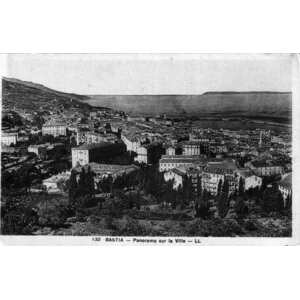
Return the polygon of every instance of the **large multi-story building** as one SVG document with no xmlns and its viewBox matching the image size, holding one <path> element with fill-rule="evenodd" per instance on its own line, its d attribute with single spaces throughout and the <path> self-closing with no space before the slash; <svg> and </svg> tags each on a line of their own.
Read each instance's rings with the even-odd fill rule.
<svg viewBox="0 0 300 300">
<path fill-rule="evenodd" d="M 196 141 L 189 141 L 182 144 L 182 154 L 186 156 L 196 155 L 200 155 L 201 153 L 201 143 Z"/>
<path fill-rule="evenodd" d="M 245 166 L 250 168 L 250 169 L 254 171 L 254 173 L 258 176 L 268 176 L 279 175 L 283 173 L 283 167 L 279 165 L 274 164 L 271 162 L 264 160 L 257 160 L 255 161 L 251 161 L 246 163 Z"/>
<path fill-rule="evenodd" d="M 227 153 L 228 151 L 227 146 L 223 144 L 219 143 L 210 143 L 209 146 L 209 151 L 214 154 Z"/>
<path fill-rule="evenodd" d="M 84 168 L 86 172 L 90 167 L 90 170 L 94 173 L 95 177 L 94 176 L 95 183 L 101 182 L 100 181 L 104 178 L 110 176 L 114 179 L 121 176 L 125 175 L 129 175 L 135 173 L 140 169 L 138 166 L 134 165 L 127 165 L 105 164 L 101 164 L 93 162 L 90 163 L 83 166 L 79 166 L 75 167 L 75 171 L 79 172 Z"/>
<path fill-rule="evenodd" d="M 176 154 L 176 150 L 175 147 L 171 146 L 170 146 L 166 148 L 166 155 L 170 155 L 168 156 L 172 155 L 175 155 Z"/>
<path fill-rule="evenodd" d="M 136 154 L 138 155 L 133 159 L 136 161 L 140 163 L 143 163 L 148 164 L 149 160 L 148 153 L 148 148 L 143 146 L 138 146 L 136 150 L 137 150 Z"/>
<path fill-rule="evenodd" d="M 113 158 L 122 154 L 125 152 L 125 148 L 124 144 L 120 143 L 113 143 L 101 142 L 103 143 L 91 144 L 84 144 L 78 147 L 72 149 L 72 167 L 78 166 L 78 164 L 82 166 L 87 164 L 91 162 L 110 162 Z"/>
<path fill-rule="evenodd" d="M 62 124 L 54 123 L 53 124 L 49 123 L 50 124 L 44 124 L 42 127 L 42 135 L 51 135 L 55 137 L 60 136 L 66 136 L 67 134 L 67 129 L 66 125 Z"/>
<path fill-rule="evenodd" d="M 202 165 L 206 164 L 205 163 L 205 161 L 197 155 L 195 156 L 171 155 L 173 156 L 166 155 L 162 155 L 162 157 L 159 161 L 159 171 L 162 172 L 170 170 L 174 168 L 187 168 Z"/>
<path fill-rule="evenodd" d="M 216 196 L 218 192 L 218 187 L 221 180 L 223 185 L 226 179 L 228 183 L 229 187 L 229 194 L 230 194 L 237 190 L 238 186 L 238 182 L 237 167 L 233 160 L 227 160 L 223 161 L 215 161 L 209 162 L 203 170 L 202 175 L 202 189 L 207 191 Z"/>
<path fill-rule="evenodd" d="M 166 182 L 171 181 L 173 181 L 173 189 L 178 190 L 178 188 L 183 186 L 183 182 L 184 178 L 186 175 L 186 170 L 181 168 L 176 168 L 169 170 L 164 173 L 164 179 Z"/>
<path fill-rule="evenodd" d="M 244 179 L 244 190 L 246 191 L 250 189 L 259 188 L 261 187 L 262 183 L 262 178 L 254 174 L 255 173 L 251 170 L 246 168 L 242 169 L 239 169 L 237 172 L 238 176 Z"/>
<path fill-rule="evenodd" d="M 13 144 L 14 146 L 17 143 L 18 139 L 18 134 L 14 132 L 2 132 L 1 137 L 1 143 L 4 145 L 9 146 Z"/>
<path fill-rule="evenodd" d="M 134 137 L 126 137 L 125 135 L 121 135 L 121 139 L 124 143 L 126 146 L 126 150 L 130 152 L 134 152 L 137 153 L 138 146 L 139 148 L 141 144 L 139 140 Z"/>
</svg>

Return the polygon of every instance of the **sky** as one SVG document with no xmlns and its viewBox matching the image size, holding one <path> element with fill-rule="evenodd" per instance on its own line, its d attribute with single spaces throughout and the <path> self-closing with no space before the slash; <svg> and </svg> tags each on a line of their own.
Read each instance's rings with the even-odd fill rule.
<svg viewBox="0 0 300 300">
<path fill-rule="evenodd" d="M 7 59 L 5 76 L 42 84 L 56 90 L 81 94 L 126 95 L 161 94 L 201 94 L 208 91 L 291 91 L 291 55 L 285 54 L 236 55 L 180 54 L 165 54 L 161 55 L 155 54 L 65 54 L 9 54 Z"/>
</svg>

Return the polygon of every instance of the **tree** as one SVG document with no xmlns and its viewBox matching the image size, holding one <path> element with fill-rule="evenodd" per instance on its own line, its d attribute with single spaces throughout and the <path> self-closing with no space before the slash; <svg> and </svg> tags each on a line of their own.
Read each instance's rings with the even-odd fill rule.
<svg viewBox="0 0 300 300">
<path fill-rule="evenodd" d="M 268 182 L 267 177 L 263 177 L 262 180 L 261 191 L 263 192 L 267 187 Z"/>
<path fill-rule="evenodd" d="M 243 177 L 240 177 L 239 182 L 238 193 L 239 195 L 243 195 L 245 191 L 245 181 Z"/>
<path fill-rule="evenodd" d="M 85 170 L 83 167 L 79 176 L 78 185 L 78 195 L 80 196 L 85 195 L 87 191 L 86 180 L 86 175 Z"/>
<path fill-rule="evenodd" d="M 241 219 L 245 217 L 245 216 L 248 212 L 248 208 L 245 203 L 245 200 L 243 195 L 241 195 L 236 198 L 235 207 L 235 211 L 236 213 L 238 218 Z"/>
<path fill-rule="evenodd" d="M 275 185 L 271 188 L 267 188 L 263 193 L 261 205 L 263 210 L 268 213 L 271 212 L 282 212 L 284 208 L 284 202 L 283 197 L 280 191 L 279 190 L 277 185 Z"/>
<path fill-rule="evenodd" d="M 228 211 L 229 207 L 228 195 L 229 193 L 229 183 L 227 179 L 225 179 L 221 189 L 220 195 L 218 195 L 218 209 L 219 215 L 221 218 L 225 217 Z"/>
<path fill-rule="evenodd" d="M 209 215 L 209 211 L 208 198 L 207 191 L 205 190 L 202 191 L 202 183 L 201 178 L 198 174 L 197 179 L 197 197 L 195 201 L 195 216 L 198 217 L 206 219 Z"/>
<path fill-rule="evenodd" d="M 184 176 L 183 181 L 183 187 L 184 201 L 182 202 L 183 206 L 184 206 L 194 200 L 194 195 L 193 186 L 191 178 L 192 177 Z"/>
<path fill-rule="evenodd" d="M 95 193 L 95 187 L 94 178 L 94 174 L 89 165 L 86 175 L 85 181 L 87 193 L 90 197 L 94 197 Z"/>
<path fill-rule="evenodd" d="M 75 200 L 77 193 L 78 185 L 76 176 L 76 172 L 73 170 L 72 169 L 69 181 L 69 203 L 73 203 Z"/>
<path fill-rule="evenodd" d="M 221 195 L 223 183 L 222 180 L 219 180 L 217 191 L 217 195 L 220 196 Z"/>
<path fill-rule="evenodd" d="M 197 198 L 201 199 L 202 193 L 202 180 L 201 176 L 197 175 Z"/>
<path fill-rule="evenodd" d="M 292 195 L 293 194 L 289 193 L 286 199 L 285 203 L 285 207 L 287 210 L 291 210 L 292 206 Z"/>
<path fill-rule="evenodd" d="M 112 193 L 113 189 L 113 179 L 111 175 L 107 175 L 109 176 L 103 178 L 99 184 L 99 188 L 103 191 L 101 192 L 108 193 Z"/>
<path fill-rule="evenodd" d="M 30 165 L 25 165 L 20 168 L 19 173 L 20 185 L 21 187 L 25 187 L 25 192 L 28 194 L 30 190 L 32 184 L 34 180 L 40 178 L 41 175 L 39 170 L 34 166 Z"/>
</svg>

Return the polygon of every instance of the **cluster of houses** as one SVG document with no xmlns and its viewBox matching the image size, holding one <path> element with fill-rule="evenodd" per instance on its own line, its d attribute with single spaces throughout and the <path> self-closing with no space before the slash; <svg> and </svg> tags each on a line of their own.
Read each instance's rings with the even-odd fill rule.
<svg viewBox="0 0 300 300">
<path fill-rule="evenodd" d="M 240 178 L 244 178 L 244 186 L 245 190 L 262 186 L 262 178 L 266 176 L 282 176 L 278 186 L 285 199 L 291 194 L 291 163 L 279 163 L 282 158 L 291 157 L 291 142 L 283 135 L 271 136 L 270 131 L 254 130 L 233 130 L 223 129 L 217 130 L 185 127 L 185 123 L 175 122 L 168 120 L 164 116 L 157 118 L 129 117 L 120 113 L 105 111 L 91 111 L 87 122 L 83 123 L 79 120 L 82 116 L 77 114 L 75 123 L 60 120 L 51 116 L 51 120 L 43 125 L 41 131 L 42 135 L 63 136 L 74 137 L 77 145 L 71 149 L 72 163 L 72 168 L 81 168 L 85 166 L 91 166 L 99 178 L 110 173 L 116 176 L 124 173 L 124 168 L 114 162 L 114 158 L 121 156 L 129 152 L 134 154 L 134 159 L 137 163 L 150 165 L 158 163 L 159 171 L 164 173 L 165 181 L 174 180 L 174 189 L 178 189 L 182 183 L 185 176 L 191 177 L 195 186 L 201 181 L 201 186 L 213 195 L 217 194 L 219 182 L 226 179 L 229 183 L 229 192 L 231 193 L 238 188 Z M 1 140 L 2 147 L 6 147 L 8 151 L 21 140 L 17 131 L 2 131 Z M 51 148 L 60 146 L 48 143 L 40 145 L 29 145 L 27 149 L 29 153 L 34 153 L 41 159 L 45 159 Z M 46 188 L 54 190 L 55 182 L 68 177 L 68 171 L 57 175 L 48 178 L 45 182 Z M 241 166 L 237 161 L 242 157 L 248 157 L 245 163 Z M 125 171 L 135 168 L 131 165 L 125 165 Z M 71 118 L 75 118 L 74 113 L 70 112 Z M 101 124 L 96 128 L 95 123 Z"/>
<path fill-rule="evenodd" d="M 190 162 L 187 164 L 175 167 L 171 167 L 167 169 L 161 167 L 159 171 L 164 172 L 164 177 L 165 181 L 173 180 L 173 188 L 176 189 L 183 185 L 183 181 L 185 177 L 197 177 L 201 182 L 201 187 L 212 195 L 217 195 L 220 180 L 223 184 L 226 179 L 229 184 L 229 194 L 233 193 L 238 189 L 240 178 L 243 178 L 245 191 L 251 188 L 261 187 L 262 183 L 262 178 L 256 175 L 252 170 L 243 168 L 238 168 L 234 160 L 220 160 L 206 161 L 200 158 L 193 157 L 193 163 Z M 162 164 L 165 164 L 165 159 L 160 160 Z M 186 161 L 191 160 L 192 158 L 188 157 Z M 196 182 L 195 187 L 200 183 Z"/>
</svg>

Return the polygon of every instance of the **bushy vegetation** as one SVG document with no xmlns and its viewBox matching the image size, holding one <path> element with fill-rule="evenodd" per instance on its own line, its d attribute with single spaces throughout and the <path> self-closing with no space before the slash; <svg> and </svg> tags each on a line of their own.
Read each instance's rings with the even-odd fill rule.
<svg viewBox="0 0 300 300">
<path fill-rule="evenodd" d="M 165 182 L 162 174 L 158 172 L 156 167 L 142 166 L 140 171 L 129 175 L 124 175 L 115 179 L 110 176 L 104 178 L 95 186 L 94 175 L 91 169 L 83 169 L 79 172 L 72 171 L 71 175 L 66 187 L 68 191 L 68 198 L 48 195 L 44 193 L 38 195 L 30 193 L 30 187 L 33 181 L 38 175 L 34 169 L 24 168 L 19 182 L 14 180 L 10 183 L 10 177 L 4 176 L 2 180 L 7 188 L 6 192 L 2 194 L 1 226 L 3 234 L 77 234 L 142 235 L 217 236 L 291 236 L 291 197 L 287 198 L 285 207 L 281 194 L 276 183 L 269 187 L 265 183 L 261 189 L 251 189 L 245 192 L 242 178 L 237 189 L 234 193 L 229 194 L 229 184 L 227 180 L 219 183 L 218 192 L 215 197 L 202 188 L 200 177 L 195 191 L 190 178 L 184 177 L 182 185 L 176 191 L 173 187 L 174 181 Z M 96 197 L 96 193 L 108 193 L 109 197 L 100 198 Z M 11 193 L 13 189 L 20 192 L 15 195 Z"/>
</svg>

